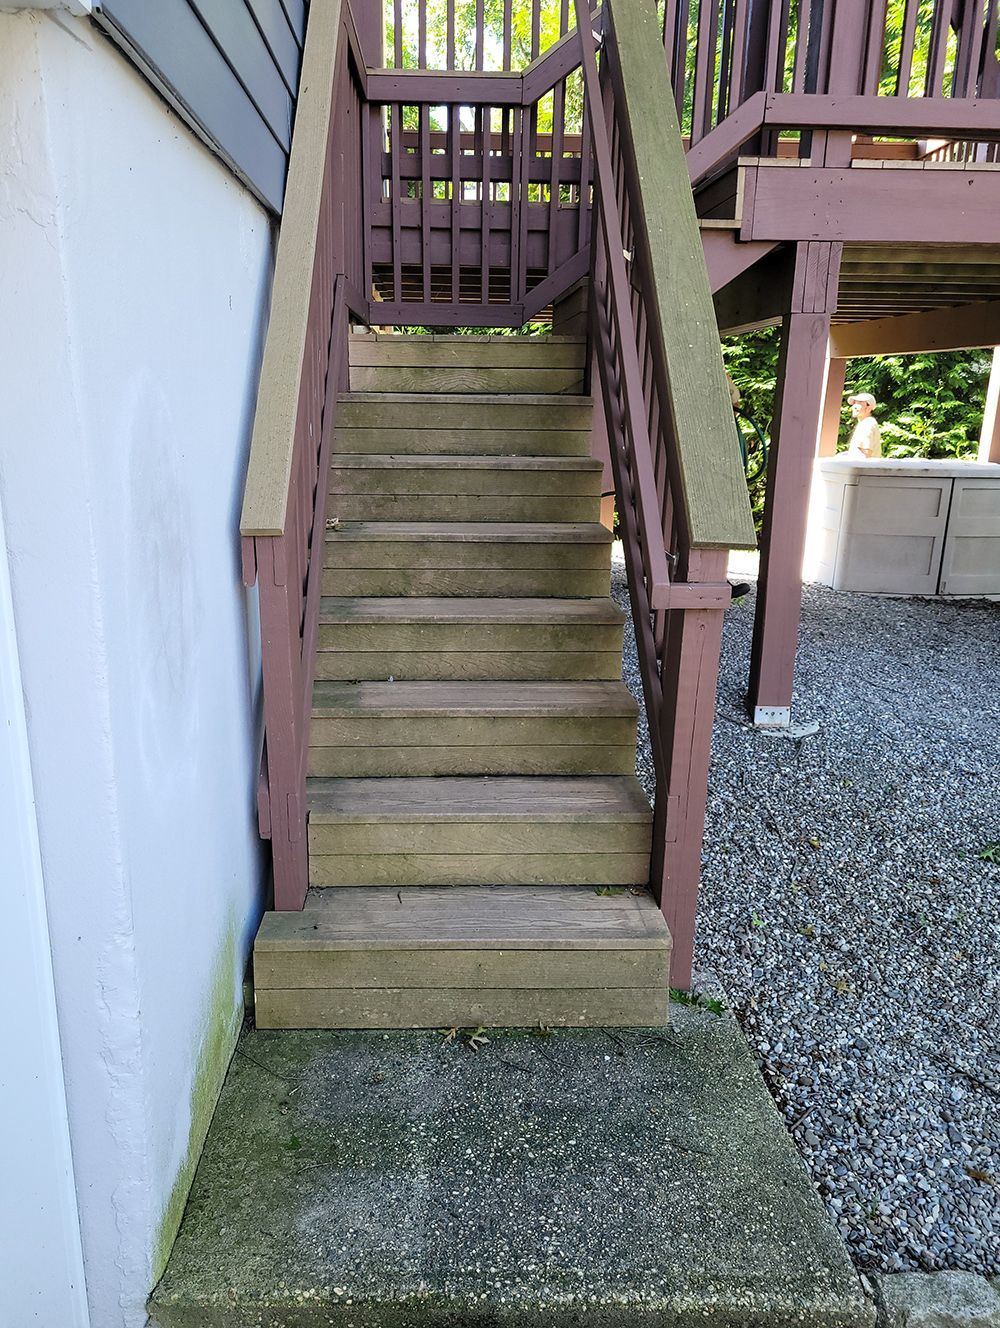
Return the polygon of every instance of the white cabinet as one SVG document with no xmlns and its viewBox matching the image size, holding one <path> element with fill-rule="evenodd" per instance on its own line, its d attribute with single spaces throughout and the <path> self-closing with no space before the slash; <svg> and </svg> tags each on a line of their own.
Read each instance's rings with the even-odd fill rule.
<svg viewBox="0 0 1000 1328">
<path fill-rule="evenodd" d="M 865 462 L 840 457 L 819 459 L 815 466 L 806 574 L 836 589 L 910 595 L 1000 595 L 1000 464 L 914 460 Z"/>
</svg>

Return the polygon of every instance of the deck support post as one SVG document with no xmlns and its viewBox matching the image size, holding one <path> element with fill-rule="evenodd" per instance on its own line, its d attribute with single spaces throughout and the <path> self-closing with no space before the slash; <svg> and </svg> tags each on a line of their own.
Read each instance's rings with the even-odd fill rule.
<svg viewBox="0 0 1000 1328">
<path fill-rule="evenodd" d="M 783 318 L 772 441 L 761 540 L 761 562 L 751 656 L 748 707 L 755 723 L 763 727 L 786 727 L 790 724 L 795 659 L 801 609 L 801 580 L 812 473 L 823 408 L 831 311 L 835 306 L 842 246 L 827 243 L 807 242 L 797 244 L 789 307 Z"/>
<path fill-rule="evenodd" d="M 258 576 L 264 679 L 264 713 L 266 737 L 274 897 L 273 907 L 278 910 L 301 910 L 308 890 L 308 852 L 305 824 L 303 751 L 306 738 L 298 702 L 302 694 L 301 641 L 298 613 L 299 596 L 292 594 L 287 570 L 289 537 L 284 536 L 258 541 Z"/>
<path fill-rule="evenodd" d="M 709 762 L 720 655 L 724 608 L 667 611 L 662 664 L 663 700 L 658 722 L 667 779 L 659 782 L 654 812 L 651 882 L 672 935 L 671 986 L 686 990 L 691 986 L 694 938 L 707 796 Z M 690 550 L 683 579 L 713 583 L 724 582 L 728 555 L 725 550 Z"/>
<path fill-rule="evenodd" d="M 986 396 L 983 423 L 979 442 L 978 461 L 983 462 L 993 462 L 1000 463 L 1000 345 L 994 349 L 992 365 Z"/>
<path fill-rule="evenodd" d="M 841 423 L 842 404 L 845 387 L 847 360 L 827 355 L 823 408 L 819 434 L 818 456 L 823 457 L 831 457 L 836 455 Z"/>
</svg>

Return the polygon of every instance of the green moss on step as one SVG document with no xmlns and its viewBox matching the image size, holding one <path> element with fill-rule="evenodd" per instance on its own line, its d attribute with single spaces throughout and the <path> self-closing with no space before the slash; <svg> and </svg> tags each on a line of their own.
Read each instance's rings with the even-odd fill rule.
<svg viewBox="0 0 1000 1328">
<path fill-rule="evenodd" d="M 236 984 L 238 927 L 232 920 L 216 958 L 202 1028 L 202 1034 L 191 1091 L 189 1132 L 183 1162 L 176 1176 L 160 1219 L 153 1247 L 153 1283 L 158 1282 L 165 1268 L 178 1231 L 195 1172 L 242 1024 L 242 991 Z"/>
</svg>

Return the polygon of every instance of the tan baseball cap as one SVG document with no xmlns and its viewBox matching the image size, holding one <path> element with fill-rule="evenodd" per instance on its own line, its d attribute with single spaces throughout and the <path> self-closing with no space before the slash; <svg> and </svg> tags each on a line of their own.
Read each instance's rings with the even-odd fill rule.
<svg viewBox="0 0 1000 1328">
<path fill-rule="evenodd" d="M 852 405 L 856 403 L 863 403 L 867 404 L 874 409 L 877 404 L 875 397 L 869 393 L 861 393 L 848 396 L 848 404 Z"/>
</svg>

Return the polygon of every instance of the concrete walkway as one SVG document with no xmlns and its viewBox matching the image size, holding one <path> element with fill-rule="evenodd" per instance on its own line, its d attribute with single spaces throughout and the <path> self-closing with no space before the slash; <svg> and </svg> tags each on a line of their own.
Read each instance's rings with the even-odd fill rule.
<svg viewBox="0 0 1000 1328">
<path fill-rule="evenodd" d="M 743 1328 L 860 1328 L 875 1321 L 844 1247 L 821 1209 L 738 1029 L 728 1016 L 675 1005 L 670 1031 L 498 1032 L 477 1049 L 462 1036 L 447 1042 L 440 1034 L 247 1033 L 233 1062 L 169 1267 L 149 1306 L 157 1328 L 311 1328 L 315 1325 L 372 1328 L 572 1325 Z"/>
</svg>

